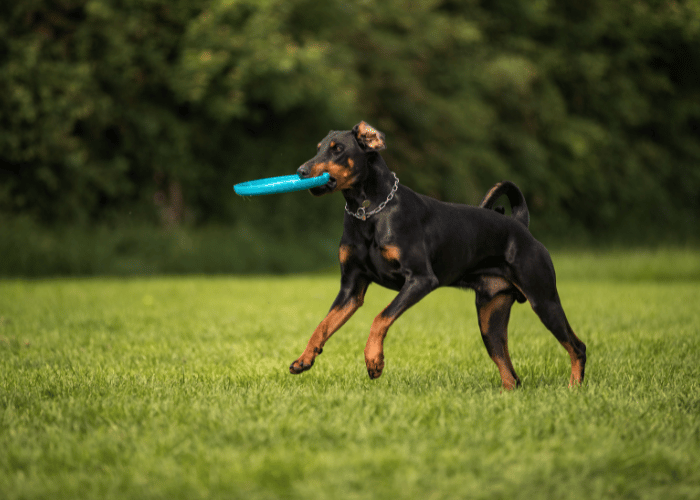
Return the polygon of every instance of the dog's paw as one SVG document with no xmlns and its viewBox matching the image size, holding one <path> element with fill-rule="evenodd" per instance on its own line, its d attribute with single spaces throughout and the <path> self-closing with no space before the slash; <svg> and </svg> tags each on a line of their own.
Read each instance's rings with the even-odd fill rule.
<svg viewBox="0 0 700 500">
<path fill-rule="evenodd" d="M 301 358 L 296 360 L 290 365 L 289 370 L 291 374 L 299 374 L 310 369 L 313 366 L 314 362 L 313 360 L 308 363 L 301 360 Z"/>
<path fill-rule="evenodd" d="M 319 347 L 314 347 L 311 355 L 308 347 L 301 356 L 290 365 L 289 369 L 290 373 L 294 374 L 298 374 L 310 369 L 313 366 L 316 356 L 322 353 L 323 349 Z"/>
<path fill-rule="evenodd" d="M 385 365 L 382 355 L 382 357 L 374 360 L 366 359 L 366 363 L 368 375 L 369 375 L 370 379 L 374 379 L 379 378 L 382 374 Z"/>
</svg>

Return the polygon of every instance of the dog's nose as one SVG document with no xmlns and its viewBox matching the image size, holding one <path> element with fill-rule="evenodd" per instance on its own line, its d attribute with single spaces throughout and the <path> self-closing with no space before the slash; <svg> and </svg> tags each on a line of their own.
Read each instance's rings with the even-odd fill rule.
<svg viewBox="0 0 700 500">
<path fill-rule="evenodd" d="M 303 165 L 297 169 L 297 175 L 301 178 L 305 178 L 309 177 L 310 173 L 308 166 L 304 165 Z"/>
</svg>

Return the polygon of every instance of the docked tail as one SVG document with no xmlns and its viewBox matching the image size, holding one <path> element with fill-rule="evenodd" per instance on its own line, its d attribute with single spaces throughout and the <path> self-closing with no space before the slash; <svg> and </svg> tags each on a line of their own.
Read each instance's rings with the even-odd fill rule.
<svg viewBox="0 0 700 500">
<path fill-rule="evenodd" d="M 493 205 L 502 195 L 506 195 L 510 203 L 513 217 L 520 222 L 527 228 L 529 225 L 529 211 L 523 195 L 519 188 L 513 183 L 509 181 L 504 181 L 495 185 L 486 195 L 479 205 L 481 208 L 494 209 Z"/>
</svg>

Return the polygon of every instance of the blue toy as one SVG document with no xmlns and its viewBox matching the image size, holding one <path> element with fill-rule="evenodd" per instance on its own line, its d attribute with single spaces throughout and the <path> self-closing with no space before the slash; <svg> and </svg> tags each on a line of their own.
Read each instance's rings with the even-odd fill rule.
<svg viewBox="0 0 700 500">
<path fill-rule="evenodd" d="M 254 196 L 299 191 L 316 187 L 326 184 L 330 179 L 330 175 L 326 172 L 319 176 L 302 179 L 297 174 L 266 178 L 240 183 L 233 186 L 235 193 L 242 196 Z"/>
</svg>

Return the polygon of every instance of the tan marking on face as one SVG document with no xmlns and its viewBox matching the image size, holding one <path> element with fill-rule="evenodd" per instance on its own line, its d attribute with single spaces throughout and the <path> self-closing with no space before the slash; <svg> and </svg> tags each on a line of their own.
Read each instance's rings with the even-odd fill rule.
<svg viewBox="0 0 700 500">
<path fill-rule="evenodd" d="M 349 258 L 352 252 L 351 247 L 350 247 L 346 245 L 341 245 L 339 249 L 339 260 L 341 264 L 345 264 Z"/>
<path fill-rule="evenodd" d="M 381 252 L 382 256 L 385 260 L 392 261 L 399 261 L 401 254 L 399 247 L 392 245 L 388 245 L 381 248 Z"/>
<path fill-rule="evenodd" d="M 318 176 L 327 171 L 336 181 L 336 187 L 333 192 L 350 188 L 356 180 L 356 176 L 353 173 L 352 169 L 334 162 L 323 162 L 315 165 L 311 168 L 310 175 L 312 177 Z"/>
<path fill-rule="evenodd" d="M 336 146 L 336 142 L 335 141 L 331 141 L 330 146 L 330 148 L 334 148 Z"/>
</svg>

